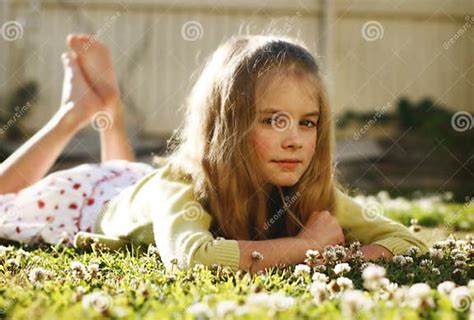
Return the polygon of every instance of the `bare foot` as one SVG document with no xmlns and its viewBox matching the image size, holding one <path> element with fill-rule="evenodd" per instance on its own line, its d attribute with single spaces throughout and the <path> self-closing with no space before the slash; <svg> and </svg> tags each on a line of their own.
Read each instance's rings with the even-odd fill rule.
<svg viewBox="0 0 474 320">
<path fill-rule="evenodd" d="M 89 85 L 83 75 L 80 67 L 78 63 L 76 54 L 73 52 L 62 53 L 61 57 L 64 69 L 64 77 L 60 110 L 66 121 L 77 129 L 81 129 L 90 123 L 95 114 L 99 111 L 104 102 L 101 99 Z"/>
<path fill-rule="evenodd" d="M 110 51 L 105 45 L 90 35 L 80 34 L 70 34 L 67 38 L 67 45 L 76 52 L 80 66 L 88 82 L 101 98 L 108 109 L 113 112 L 115 107 L 117 107 L 120 97 L 118 84 L 112 62 Z"/>
</svg>

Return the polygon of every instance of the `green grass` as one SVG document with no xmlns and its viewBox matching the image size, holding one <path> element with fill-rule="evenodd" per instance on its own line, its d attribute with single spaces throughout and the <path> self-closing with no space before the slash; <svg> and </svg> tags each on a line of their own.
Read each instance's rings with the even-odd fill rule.
<svg viewBox="0 0 474 320">
<path fill-rule="evenodd" d="M 307 318 L 408 319 L 468 319 L 474 296 L 473 266 L 474 242 L 470 237 L 459 239 L 454 237 L 435 243 L 431 253 L 420 257 L 414 252 L 390 263 L 374 261 L 386 271 L 381 280 L 364 280 L 363 269 L 369 265 L 358 257 L 347 260 L 351 270 L 337 276 L 334 266 L 342 261 L 332 259 L 329 251 L 323 254 L 318 266 L 290 266 L 270 269 L 253 275 L 243 271 L 233 272 L 228 268 L 215 265 L 210 268 L 198 265 L 189 270 L 167 274 L 154 246 L 138 252 L 122 251 L 113 252 L 96 250 L 89 252 L 58 246 L 41 245 L 33 247 L 18 244 L 0 247 L 0 318 L 22 319 L 41 318 L 47 319 L 116 318 L 180 319 L 207 318 L 278 319 Z M 419 207 L 416 211 L 414 204 L 408 211 L 387 209 L 384 213 L 406 223 L 415 217 L 420 225 L 445 226 L 449 212 L 463 212 L 472 208 L 465 205 L 448 204 L 449 211 L 438 214 L 439 208 Z M 444 282 L 443 286 L 453 285 L 457 288 L 449 294 L 436 289 Z M 358 251 L 353 245 L 344 249 L 336 246 L 335 250 L 341 254 Z M 380 289 L 372 289 L 368 284 L 383 284 Z M 402 265 L 401 260 L 414 259 Z M 471 215 L 462 213 L 465 218 L 471 219 Z M 349 278 L 352 284 L 344 288 Z M 321 281 L 321 273 L 328 277 Z"/>
</svg>

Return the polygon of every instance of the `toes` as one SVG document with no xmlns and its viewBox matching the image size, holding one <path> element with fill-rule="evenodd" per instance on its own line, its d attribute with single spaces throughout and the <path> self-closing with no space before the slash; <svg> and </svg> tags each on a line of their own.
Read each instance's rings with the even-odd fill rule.
<svg viewBox="0 0 474 320">
<path fill-rule="evenodd" d="M 74 52 L 68 51 L 70 52 L 66 52 L 62 53 L 61 58 L 62 61 L 65 66 L 73 69 L 76 70 L 78 69 L 77 56 Z"/>
<path fill-rule="evenodd" d="M 77 35 L 69 35 L 67 39 L 68 46 L 72 49 L 77 52 L 79 52 L 83 46 L 83 42 L 79 36 Z"/>
</svg>

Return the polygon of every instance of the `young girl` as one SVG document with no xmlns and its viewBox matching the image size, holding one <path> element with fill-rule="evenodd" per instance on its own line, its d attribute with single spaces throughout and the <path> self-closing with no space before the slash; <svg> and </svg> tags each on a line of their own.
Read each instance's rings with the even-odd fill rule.
<svg viewBox="0 0 474 320">
<path fill-rule="evenodd" d="M 287 38 L 268 36 L 234 36 L 220 46 L 209 58 L 187 100 L 184 125 L 174 134 L 168 157 L 156 157 L 156 167 L 133 162 L 133 156 L 124 134 L 121 104 L 109 53 L 101 43 L 86 35 L 71 35 L 67 41 L 73 51 L 65 55 L 65 81 L 62 106 L 51 122 L 6 161 L 2 166 L 0 185 L 4 194 L 0 201 L 0 214 L 8 218 L 0 226 L 0 237 L 18 241 L 31 242 L 40 240 L 50 243 L 64 241 L 77 247 L 88 244 L 90 236 L 114 250 L 129 245 L 155 244 L 166 268 L 187 268 L 199 263 L 206 265 L 221 264 L 232 268 L 257 271 L 274 265 L 303 263 L 308 249 L 323 251 L 325 246 L 360 241 L 365 258 L 369 260 L 406 253 L 411 246 L 417 246 L 423 254 L 428 250 L 427 245 L 401 224 L 363 208 L 341 191 L 334 178 L 333 155 L 333 122 L 319 68 L 314 58 L 302 44 Z M 101 132 L 102 164 L 85 164 L 68 170 L 58 171 L 40 180 L 70 138 L 90 121 L 97 112 L 106 112 L 113 121 L 112 128 Z"/>
</svg>

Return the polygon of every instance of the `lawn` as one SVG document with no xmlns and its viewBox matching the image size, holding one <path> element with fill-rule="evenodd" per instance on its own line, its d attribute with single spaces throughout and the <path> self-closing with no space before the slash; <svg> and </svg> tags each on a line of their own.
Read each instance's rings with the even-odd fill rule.
<svg viewBox="0 0 474 320">
<path fill-rule="evenodd" d="M 22 245 L 0 246 L 0 317 L 16 319 L 47 318 L 138 318 L 161 319 L 172 318 L 225 319 L 240 318 L 244 319 L 341 318 L 374 319 L 474 319 L 474 290 L 473 271 L 474 241 L 472 237 L 474 209 L 472 201 L 462 204 L 450 203 L 447 196 L 427 197 L 417 200 L 391 199 L 383 192 L 375 196 L 356 198 L 359 202 L 375 201 L 380 205 L 384 214 L 405 223 L 430 242 L 431 248 L 428 254 L 420 256 L 412 250 L 388 263 L 381 261 L 366 263 L 358 254 L 358 243 L 345 247 L 329 247 L 323 252 L 308 251 L 306 264 L 276 268 L 253 275 L 244 271 L 233 272 L 228 268 L 214 265 L 210 269 L 198 264 L 189 270 L 167 274 L 155 247 L 151 246 L 142 251 L 110 252 L 99 248 L 86 252 L 64 247 L 43 245 L 34 247 Z"/>
</svg>

